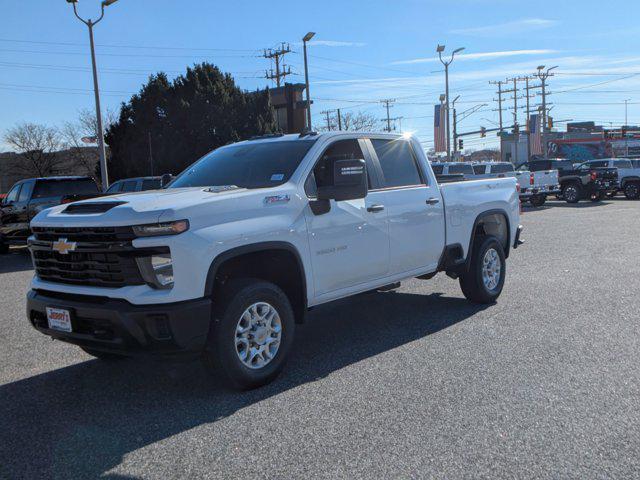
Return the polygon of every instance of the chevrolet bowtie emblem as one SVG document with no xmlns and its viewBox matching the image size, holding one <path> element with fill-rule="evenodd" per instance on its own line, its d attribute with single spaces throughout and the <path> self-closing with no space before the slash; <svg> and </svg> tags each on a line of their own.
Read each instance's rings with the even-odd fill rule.
<svg viewBox="0 0 640 480">
<path fill-rule="evenodd" d="M 52 243 L 52 249 L 57 252 L 64 255 L 76 249 L 76 242 L 70 242 L 65 238 L 59 238 L 58 240 Z"/>
</svg>

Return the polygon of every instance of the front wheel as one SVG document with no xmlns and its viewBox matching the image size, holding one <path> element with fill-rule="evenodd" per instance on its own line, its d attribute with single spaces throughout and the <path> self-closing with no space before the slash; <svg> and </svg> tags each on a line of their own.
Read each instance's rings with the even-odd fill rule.
<svg viewBox="0 0 640 480">
<path fill-rule="evenodd" d="M 576 203 L 580 200 L 581 190 L 576 184 L 570 184 L 565 186 L 562 192 L 562 196 L 567 203 Z"/>
<path fill-rule="evenodd" d="M 502 246 L 495 236 L 479 236 L 475 238 L 468 269 L 460 278 L 460 285 L 463 293 L 470 302 L 486 304 L 495 302 L 500 295 L 504 285 L 506 270 L 505 256 Z"/>
<path fill-rule="evenodd" d="M 630 200 L 636 200 L 640 198 L 640 184 L 638 183 L 627 183 L 624 188 L 624 193 L 626 198 Z"/>
<path fill-rule="evenodd" d="M 532 206 L 537 207 L 543 206 L 546 201 L 546 196 L 544 195 L 535 195 L 530 198 L 530 202 Z"/>
<path fill-rule="evenodd" d="M 203 358 L 206 367 L 230 386 L 242 390 L 257 388 L 274 380 L 284 367 L 289 352 L 293 341 L 295 325 L 293 310 L 285 293 L 277 286 L 271 283 L 257 279 L 231 280 L 223 289 L 220 296 L 222 305 L 215 313 L 215 319 L 210 332 Z"/>
</svg>

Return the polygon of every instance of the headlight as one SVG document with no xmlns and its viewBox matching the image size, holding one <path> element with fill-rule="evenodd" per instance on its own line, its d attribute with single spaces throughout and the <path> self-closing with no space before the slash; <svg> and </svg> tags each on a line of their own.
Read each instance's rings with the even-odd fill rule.
<svg viewBox="0 0 640 480">
<path fill-rule="evenodd" d="M 141 237 L 171 235 L 180 234 L 189 229 L 189 224 L 188 220 L 180 220 L 178 221 L 143 225 L 133 226 L 133 230 L 136 236 Z"/>
<path fill-rule="evenodd" d="M 141 274 L 146 283 L 154 288 L 161 289 L 172 289 L 174 282 L 171 253 L 161 253 L 146 257 L 135 258 Z"/>
</svg>

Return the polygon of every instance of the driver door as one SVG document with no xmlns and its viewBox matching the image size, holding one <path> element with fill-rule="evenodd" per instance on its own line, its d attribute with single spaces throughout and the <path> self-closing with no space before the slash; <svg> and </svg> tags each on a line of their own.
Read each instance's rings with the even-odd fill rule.
<svg viewBox="0 0 640 480">
<path fill-rule="evenodd" d="M 305 212 L 316 299 L 327 300 L 339 297 L 344 290 L 371 282 L 388 275 L 389 267 L 389 230 L 385 205 L 386 193 L 382 191 L 370 191 L 364 199 L 340 201 L 330 200 L 330 209 L 327 213 L 315 214 L 308 205 Z M 363 140 L 349 139 L 335 141 L 324 151 L 305 185 L 306 194 L 313 200 L 317 186 L 322 186 L 323 178 L 322 170 L 324 161 L 332 157 L 364 159 L 366 163 L 369 188 L 378 188 L 378 173 L 366 148 Z"/>
</svg>

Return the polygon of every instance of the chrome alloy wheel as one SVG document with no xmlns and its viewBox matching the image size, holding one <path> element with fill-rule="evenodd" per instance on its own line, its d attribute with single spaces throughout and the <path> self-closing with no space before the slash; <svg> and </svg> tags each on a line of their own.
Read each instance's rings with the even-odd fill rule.
<svg viewBox="0 0 640 480">
<path fill-rule="evenodd" d="M 276 309 L 271 305 L 265 302 L 259 302 L 251 305 L 242 314 L 237 324 L 235 337 L 236 351 L 239 358 L 246 367 L 253 369 L 260 369 L 267 365 L 275 358 L 280 345 L 282 333 L 282 322 Z"/>
<path fill-rule="evenodd" d="M 501 261 L 497 251 L 493 248 L 489 248 L 486 252 L 483 259 L 482 270 L 482 277 L 485 287 L 489 290 L 494 290 L 499 284 L 501 272 Z"/>
</svg>

